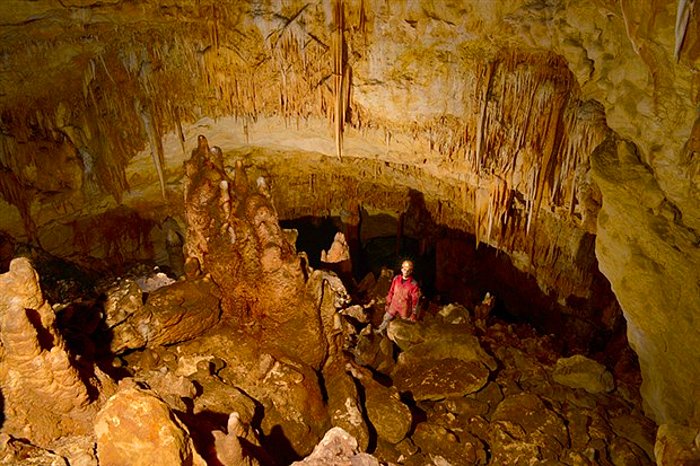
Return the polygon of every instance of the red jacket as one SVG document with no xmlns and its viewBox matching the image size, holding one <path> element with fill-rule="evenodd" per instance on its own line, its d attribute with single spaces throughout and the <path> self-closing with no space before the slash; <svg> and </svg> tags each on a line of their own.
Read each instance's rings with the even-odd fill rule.
<svg viewBox="0 0 700 466">
<path fill-rule="evenodd" d="M 412 315 L 413 309 L 417 311 L 417 307 L 420 296 L 420 289 L 417 282 L 412 276 L 404 281 L 401 275 L 396 275 L 393 280 L 389 291 L 386 298 L 386 311 L 394 318 L 397 314 L 404 319 L 409 318 L 415 319 Z"/>
</svg>

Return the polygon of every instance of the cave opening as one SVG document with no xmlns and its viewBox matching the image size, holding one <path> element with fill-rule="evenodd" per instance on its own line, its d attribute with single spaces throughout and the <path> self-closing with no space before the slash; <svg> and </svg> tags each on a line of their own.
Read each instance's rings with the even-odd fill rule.
<svg viewBox="0 0 700 466">
<path fill-rule="evenodd" d="M 607 279 L 598 269 L 593 249 L 594 236 L 589 236 L 579 255 L 588 254 L 580 260 L 593 261 L 596 268 L 589 297 L 568 296 L 562 300 L 555 290 L 543 291 L 534 276 L 517 268 L 507 253 L 483 243 L 477 244 L 473 234 L 432 223 L 425 231 L 430 231 L 430 238 L 415 237 L 415 231 L 402 231 L 402 218 L 384 213 L 372 213 L 362 209 L 358 232 L 349 236 L 348 243 L 351 253 L 352 273 L 343 277 L 349 290 L 357 290 L 357 285 L 371 273 L 375 279 L 386 269 L 397 275 L 402 260 L 409 259 L 415 263 L 414 275 L 421 287 L 424 312 L 433 312 L 444 304 L 457 303 L 473 311 L 487 296 L 496 298 L 490 316 L 506 323 L 529 325 L 539 334 L 551 336 L 558 352 L 564 356 L 582 354 L 593 358 L 614 370 L 617 363 L 621 366 L 619 376 L 638 379 L 638 362 L 627 341 L 625 318 Z M 296 249 L 307 253 L 311 267 L 340 271 L 331 263 L 322 262 L 321 254 L 330 247 L 337 232 L 347 233 L 353 229 L 339 216 L 306 216 L 280 221 L 281 227 L 298 231 Z M 362 300 L 361 294 L 355 297 Z"/>
</svg>

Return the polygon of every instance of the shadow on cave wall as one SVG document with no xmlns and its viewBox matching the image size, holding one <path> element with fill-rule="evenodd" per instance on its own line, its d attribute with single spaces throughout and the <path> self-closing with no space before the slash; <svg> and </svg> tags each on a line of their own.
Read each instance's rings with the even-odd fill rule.
<svg viewBox="0 0 700 466">
<path fill-rule="evenodd" d="M 411 189 L 409 209 L 397 216 L 382 213 L 372 214 L 362 208 L 357 251 L 352 256 L 354 279 L 359 282 L 370 272 L 377 278 L 383 267 L 398 273 L 402 259 L 412 259 L 415 264 L 415 275 L 427 300 L 438 304 L 459 303 L 472 310 L 481 301 L 487 292 L 496 297 L 496 305 L 492 315 L 507 322 L 531 324 L 539 333 L 554 335 L 561 345 L 562 354 L 569 355 L 576 353 L 585 354 L 603 360 L 610 346 L 617 347 L 627 345 L 625 319 L 608 281 L 599 271 L 595 273 L 589 298 L 569 297 L 563 304 L 553 289 L 548 295 L 541 290 L 535 277 L 516 268 L 507 254 L 485 244 L 477 245 L 473 235 L 437 224 L 428 211 L 421 193 Z M 302 217 L 281 222 L 283 228 L 293 228 L 298 230 L 297 250 L 307 252 L 312 267 L 321 268 L 320 252 L 330 247 L 335 233 L 347 230 L 340 217 Z M 598 268 L 593 248 L 595 238 L 591 235 L 583 244 L 578 258 Z M 611 364 L 615 361 L 600 361 Z"/>
</svg>

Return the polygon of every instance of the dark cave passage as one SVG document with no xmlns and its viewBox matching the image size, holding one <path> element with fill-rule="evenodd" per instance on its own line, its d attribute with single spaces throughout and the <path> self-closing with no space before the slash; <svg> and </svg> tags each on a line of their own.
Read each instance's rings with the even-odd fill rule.
<svg viewBox="0 0 700 466">
<path fill-rule="evenodd" d="M 414 232 L 401 231 L 401 220 L 385 214 L 371 215 L 363 210 L 356 246 L 351 244 L 352 276 L 357 283 L 370 272 L 377 278 L 383 267 L 399 274 L 400 262 L 406 258 L 415 262 L 414 276 L 419 282 L 426 301 L 436 305 L 459 303 L 472 311 L 488 293 L 496 298 L 491 317 L 512 324 L 529 324 L 540 334 L 552 335 L 563 355 L 586 354 L 612 367 L 621 348 L 629 349 L 626 337 L 626 323 L 619 305 L 607 279 L 598 271 L 595 276 L 589 298 L 571 297 L 561 300 L 554 289 L 546 295 L 539 286 L 535 277 L 516 268 L 507 254 L 485 244 L 476 245 L 475 236 L 461 231 L 434 225 L 430 226 L 431 235 L 430 239 L 416 237 Z M 329 268 L 320 261 L 321 251 L 329 248 L 336 232 L 346 232 L 348 228 L 339 217 L 305 217 L 280 222 L 282 227 L 298 230 L 297 250 L 307 252 L 312 268 Z M 594 254 L 589 260 L 596 261 Z"/>
</svg>

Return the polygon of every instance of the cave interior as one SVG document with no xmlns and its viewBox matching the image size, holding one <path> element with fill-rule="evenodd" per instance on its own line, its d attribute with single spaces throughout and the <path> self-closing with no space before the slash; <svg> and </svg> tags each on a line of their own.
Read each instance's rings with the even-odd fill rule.
<svg viewBox="0 0 700 466">
<path fill-rule="evenodd" d="M 210 2 L 187 0 L 35 0 L 9 0 L 0 7 L 0 367 L 2 461 L 8 464 L 131 465 L 448 464 L 678 465 L 700 462 L 700 330 L 694 323 L 700 310 L 700 91 L 700 16 L 692 1 L 657 1 L 641 7 L 630 0 L 395 2 L 364 0 Z M 408 258 L 422 292 L 418 322 L 397 318 L 379 332 L 392 279 Z"/>
</svg>

